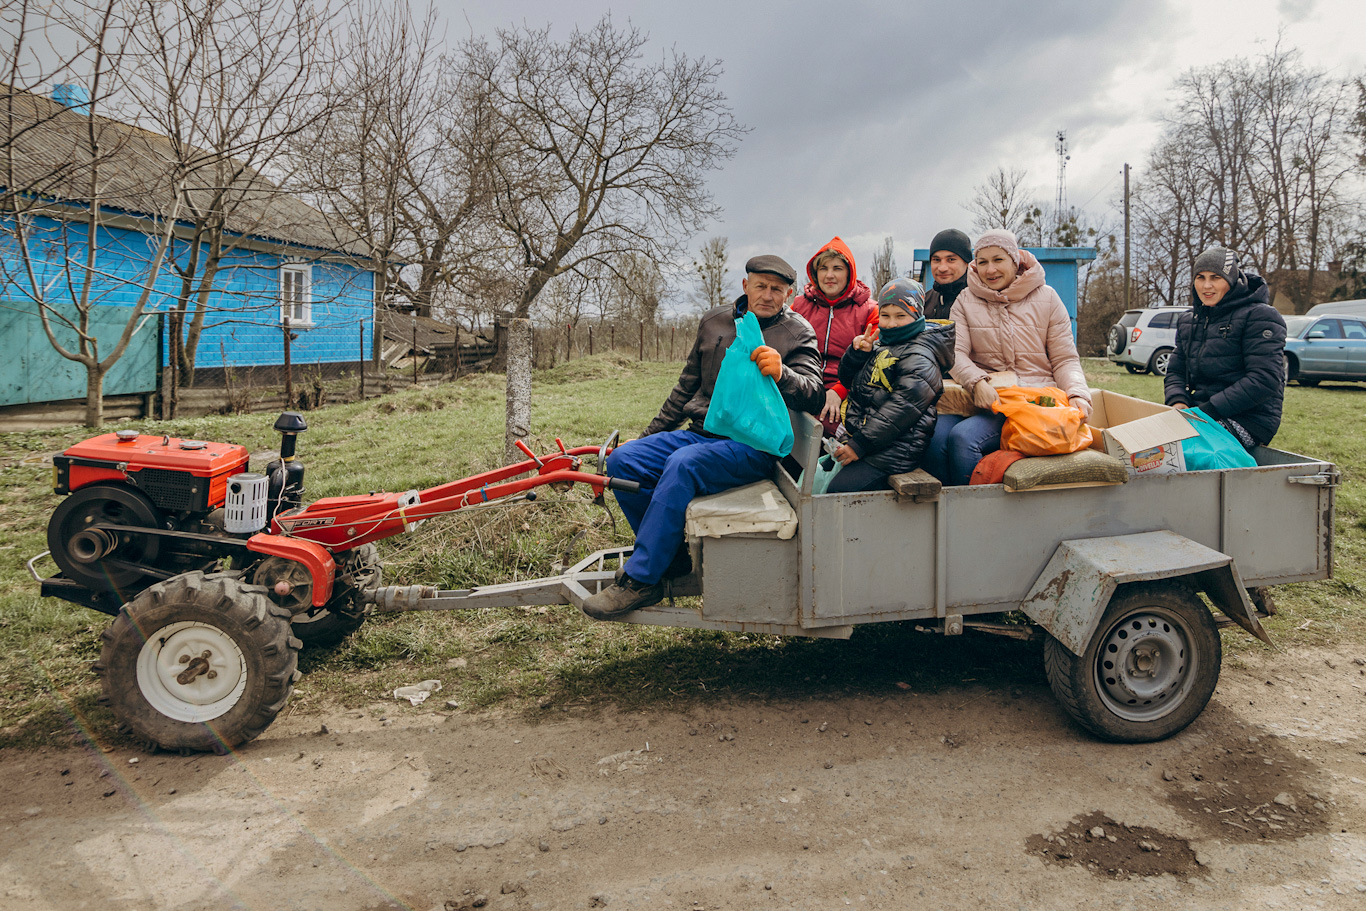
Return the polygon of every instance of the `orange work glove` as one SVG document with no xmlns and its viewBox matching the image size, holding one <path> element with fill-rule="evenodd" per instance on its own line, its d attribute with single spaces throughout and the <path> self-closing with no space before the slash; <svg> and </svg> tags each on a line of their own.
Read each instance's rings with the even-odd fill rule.
<svg viewBox="0 0 1366 911">
<path fill-rule="evenodd" d="M 752 352 L 751 360 L 757 363 L 762 375 L 772 377 L 775 381 L 780 378 L 782 371 L 782 360 L 778 350 L 765 345 L 756 347 Z"/>
</svg>

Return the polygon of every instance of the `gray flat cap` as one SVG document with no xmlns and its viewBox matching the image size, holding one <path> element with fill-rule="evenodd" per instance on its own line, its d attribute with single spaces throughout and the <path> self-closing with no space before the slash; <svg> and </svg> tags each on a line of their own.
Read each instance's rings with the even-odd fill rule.
<svg viewBox="0 0 1366 911">
<path fill-rule="evenodd" d="M 790 285 L 795 282 L 797 273 L 793 267 L 779 256 L 769 254 L 752 257 L 746 262 L 745 271 L 749 274 L 765 274 L 772 275 L 781 279 Z"/>
</svg>

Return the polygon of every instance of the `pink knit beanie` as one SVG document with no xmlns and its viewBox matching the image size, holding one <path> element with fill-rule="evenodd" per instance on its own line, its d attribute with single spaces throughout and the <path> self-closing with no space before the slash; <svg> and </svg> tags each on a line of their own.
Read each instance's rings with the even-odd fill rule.
<svg viewBox="0 0 1366 911">
<path fill-rule="evenodd" d="M 1020 264 L 1021 252 L 1018 241 L 1014 233 L 1004 228 L 996 228 L 988 231 L 981 235 L 976 242 L 973 249 L 974 255 L 983 248 L 990 247 L 998 247 L 1004 250 L 1012 259 L 1016 266 Z"/>
</svg>

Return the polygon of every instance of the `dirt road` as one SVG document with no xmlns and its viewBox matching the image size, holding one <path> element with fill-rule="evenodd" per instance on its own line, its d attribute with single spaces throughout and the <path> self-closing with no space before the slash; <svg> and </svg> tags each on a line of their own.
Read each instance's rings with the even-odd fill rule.
<svg viewBox="0 0 1366 911">
<path fill-rule="evenodd" d="M 31 909 L 449 909 L 1053 908 L 1366 909 L 1366 656 L 1340 651 L 1298 651 L 1227 661 L 1216 698 L 1196 724 L 1168 742 L 1138 746 L 1102 745 L 1068 725 L 1045 686 L 954 689 L 779 703 L 734 703 L 686 713 L 577 715 L 552 709 L 539 725 L 434 711 L 392 703 L 376 711 L 284 718 L 237 755 L 180 757 L 119 750 L 12 753 L 0 756 L 0 907 Z"/>
</svg>

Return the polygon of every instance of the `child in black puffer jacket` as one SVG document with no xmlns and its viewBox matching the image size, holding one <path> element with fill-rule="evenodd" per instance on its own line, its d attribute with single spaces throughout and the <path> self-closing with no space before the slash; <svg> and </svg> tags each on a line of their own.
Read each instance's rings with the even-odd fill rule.
<svg viewBox="0 0 1366 911">
<path fill-rule="evenodd" d="M 937 420 L 936 404 L 942 392 L 942 375 L 954 362 L 954 326 L 926 323 L 924 316 L 925 293 L 920 283 L 906 277 L 890 281 L 878 294 L 879 322 L 877 336 L 861 335 L 855 338 L 839 362 L 839 379 L 848 391 L 838 440 L 843 444 L 832 455 L 843 466 L 830 482 L 829 493 L 887 488 L 887 476 L 911 471 L 918 467 Z"/>
<path fill-rule="evenodd" d="M 1196 257 L 1193 268 L 1192 311 L 1179 316 L 1176 343 L 1164 382 L 1165 403 L 1179 409 L 1196 406 L 1226 427 L 1247 449 L 1271 443 L 1280 425 L 1285 382 L 1284 353 L 1286 326 L 1281 314 L 1270 306 L 1268 289 L 1263 278 L 1240 271 L 1234 252 L 1214 246 Z"/>
</svg>

